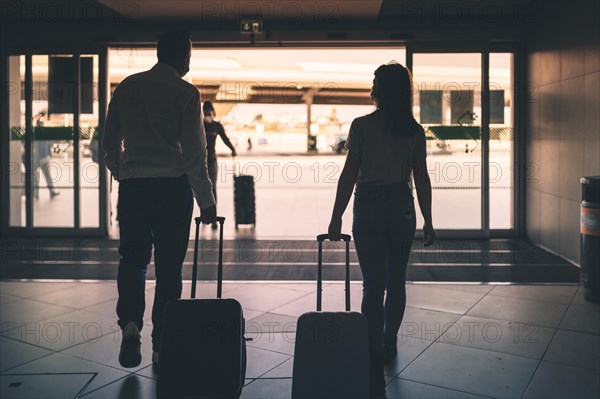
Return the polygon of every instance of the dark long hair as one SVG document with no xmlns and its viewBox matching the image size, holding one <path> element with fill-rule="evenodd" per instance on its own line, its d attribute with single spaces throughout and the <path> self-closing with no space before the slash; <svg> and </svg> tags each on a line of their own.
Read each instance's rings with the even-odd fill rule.
<svg viewBox="0 0 600 399">
<path fill-rule="evenodd" d="M 394 135 L 405 136 L 410 136 L 415 134 L 419 130 L 419 125 L 413 116 L 412 107 L 412 82 L 410 71 L 399 63 L 394 61 L 380 66 L 374 72 L 374 82 L 371 94 L 372 98 L 377 102 L 377 111 L 375 111 L 381 118 L 384 128 Z"/>
</svg>

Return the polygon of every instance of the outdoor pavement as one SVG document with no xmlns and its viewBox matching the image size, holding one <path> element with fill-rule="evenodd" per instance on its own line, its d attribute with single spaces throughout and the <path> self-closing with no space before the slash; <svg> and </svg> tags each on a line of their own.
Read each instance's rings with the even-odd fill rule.
<svg viewBox="0 0 600 399">
<path fill-rule="evenodd" d="M 219 157 L 218 198 L 218 213 L 226 218 L 224 233 L 225 238 L 243 238 L 266 239 L 280 238 L 291 239 L 313 239 L 316 235 L 327 231 L 335 198 L 337 182 L 345 161 L 345 155 L 261 155 L 238 157 L 234 163 L 230 157 Z M 437 229 L 481 229 L 481 207 L 480 170 L 473 158 L 477 155 L 455 153 L 450 155 L 431 155 L 428 162 L 433 189 L 432 197 L 433 205 L 432 209 L 434 225 Z M 493 159 L 497 159 L 500 165 L 490 191 L 490 217 L 491 227 L 497 229 L 511 229 L 512 208 L 510 199 L 513 192 L 510 188 L 511 177 L 508 163 L 498 160 L 506 154 L 496 154 Z M 256 227 L 243 225 L 235 231 L 233 177 L 237 173 L 253 175 L 255 180 L 256 202 Z M 118 225 L 115 219 L 118 183 L 113 183 L 112 201 L 113 221 L 111 236 L 118 237 Z M 352 216 L 352 198 L 343 218 L 343 230 L 351 232 Z M 417 216 L 417 228 L 421 229 L 423 222 L 415 190 L 413 191 Z M 194 215 L 199 216 L 199 209 L 195 205 Z"/>
</svg>

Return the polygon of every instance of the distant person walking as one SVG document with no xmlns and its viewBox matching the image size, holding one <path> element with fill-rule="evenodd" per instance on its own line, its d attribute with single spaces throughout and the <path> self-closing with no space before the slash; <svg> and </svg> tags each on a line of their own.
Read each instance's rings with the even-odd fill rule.
<svg viewBox="0 0 600 399">
<path fill-rule="evenodd" d="M 33 156 L 36 175 L 36 181 L 34 195 L 35 200 L 39 199 L 39 181 L 40 183 L 39 171 L 41 170 L 47 185 L 51 199 L 53 199 L 61 193 L 55 190 L 53 178 L 50 172 L 52 151 L 51 153 L 52 144 L 48 141 L 35 138 L 33 145 Z M 46 114 L 45 110 L 37 114 L 36 128 L 44 128 L 44 119 Z"/>
<path fill-rule="evenodd" d="M 193 193 L 200 208 L 203 224 L 213 223 L 216 219 L 216 208 L 211 183 L 208 177 L 206 140 L 204 125 L 201 120 L 200 93 L 196 87 L 181 78 L 189 71 L 192 44 L 189 33 L 182 31 L 172 31 L 160 35 L 157 45 L 158 63 L 147 71 L 132 75 L 123 80 L 115 91 L 109 106 L 103 139 L 106 163 L 115 179 L 119 181 L 118 215 L 120 235 L 119 252 L 121 256 L 117 277 L 119 297 L 117 307 L 118 324 L 124 332 L 118 361 L 124 367 L 135 367 L 141 363 L 140 338 L 145 306 L 146 270 L 151 258 L 153 244 L 156 284 L 152 315 L 153 329 L 152 333 L 153 363 L 158 363 L 162 328 L 163 309 L 167 301 L 180 299 L 182 290 L 182 265 L 187 251 L 193 207 Z"/>
<path fill-rule="evenodd" d="M 34 163 L 36 170 L 36 182 L 34 195 L 35 199 L 39 199 L 39 171 L 40 169 L 46 181 L 50 196 L 52 200 L 61 193 L 56 191 L 54 185 L 53 178 L 50 172 L 51 164 L 51 144 L 45 140 L 34 140 L 33 151 Z"/>
<path fill-rule="evenodd" d="M 375 112 L 353 119 L 346 145 L 348 152 L 345 165 L 339 179 L 336 198 L 329 230 L 330 239 L 338 240 L 341 232 L 342 217 L 355 187 L 352 230 L 359 262 L 363 277 L 363 296 L 361 310 L 368 320 L 371 363 L 371 398 L 385 398 L 384 361 L 392 360 L 397 354 L 397 336 L 403 317 L 406 304 L 406 268 L 416 228 L 416 219 L 413 196 L 409 184 L 412 172 L 414 177 L 419 203 L 425 222 L 424 226 L 425 246 L 433 245 L 435 237 L 431 214 L 431 186 L 426 163 L 426 140 L 424 130 L 415 120 L 412 113 L 412 85 L 409 71 L 395 62 L 376 68 L 371 95 L 376 107 Z"/>
<path fill-rule="evenodd" d="M 216 153 L 216 144 L 217 136 L 220 136 L 223 141 L 231 151 L 232 156 L 236 157 L 236 151 L 226 134 L 222 124 L 214 119 L 216 115 L 212 101 L 205 101 L 203 105 L 204 119 L 204 128 L 206 133 L 207 145 L 207 153 L 208 171 L 209 177 L 212 183 L 214 199 L 217 200 L 217 181 L 219 168 L 218 165 Z M 217 228 L 217 224 L 213 223 L 211 228 L 216 229 Z"/>
</svg>

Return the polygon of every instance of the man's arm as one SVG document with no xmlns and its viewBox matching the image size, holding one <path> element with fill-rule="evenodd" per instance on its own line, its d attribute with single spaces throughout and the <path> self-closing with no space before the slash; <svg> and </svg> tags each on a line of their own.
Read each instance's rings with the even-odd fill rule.
<svg viewBox="0 0 600 399">
<path fill-rule="evenodd" d="M 109 169 L 116 180 L 119 180 L 119 162 L 122 144 L 122 136 L 121 127 L 117 111 L 118 95 L 118 86 L 111 101 L 110 101 L 102 139 L 102 143 L 105 154 L 105 160 L 107 168 Z"/>
<path fill-rule="evenodd" d="M 215 200 L 212 191 L 212 184 L 208 176 L 207 160 L 206 139 L 200 104 L 200 95 L 198 91 L 191 98 L 183 111 L 182 128 L 180 142 L 182 150 L 183 166 L 195 195 L 197 203 L 202 210 L 210 208 L 215 205 Z"/>
</svg>

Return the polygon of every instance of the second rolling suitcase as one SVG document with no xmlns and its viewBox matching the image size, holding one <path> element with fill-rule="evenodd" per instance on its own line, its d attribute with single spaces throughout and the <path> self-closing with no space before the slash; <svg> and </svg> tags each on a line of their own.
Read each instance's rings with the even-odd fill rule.
<svg viewBox="0 0 600 399">
<path fill-rule="evenodd" d="M 251 224 L 255 228 L 256 222 L 255 190 L 254 183 L 254 177 L 251 175 L 239 175 L 234 172 L 234 202 L 235 224 L 236 230 L 239 225 L 246 225 Z M 234 170 L 235 168 L 235 159 L 234 161 Z"/>
<path fill-rule="evenodd" d="M 220 225 L 217 291 L 217 299 L 195 299 L 197 274 L 199 230 L 200 218 L 196 218 L 196 234 L 194 248 L 194 259 L 192 277 L 191 299 L 169 302 L 165 308 L 163 333 L 161 343 L 159 369 L 157 376 L 157 398 L 239 398 L 244 384 L 246 367 L 246 342 L 244 336 L 244 328 L 245 324 L 240 303 L 234 299 L 221 299 L 222 285 L 223 217 L 216 218 Z"/>
<path fill-rule="evenodd" d="M 369 398 L 369 357 L 367 320 L 361 313 L 350 311 L 349 235 L 341 235 L 346 245 L 345 312 L 321 312 L 322 288 L 322 243 L 329 235 L 318 235 L 317 311 L 302 314 L 298 319 L 293 364 L 292 398 Z"/>
</svg>

